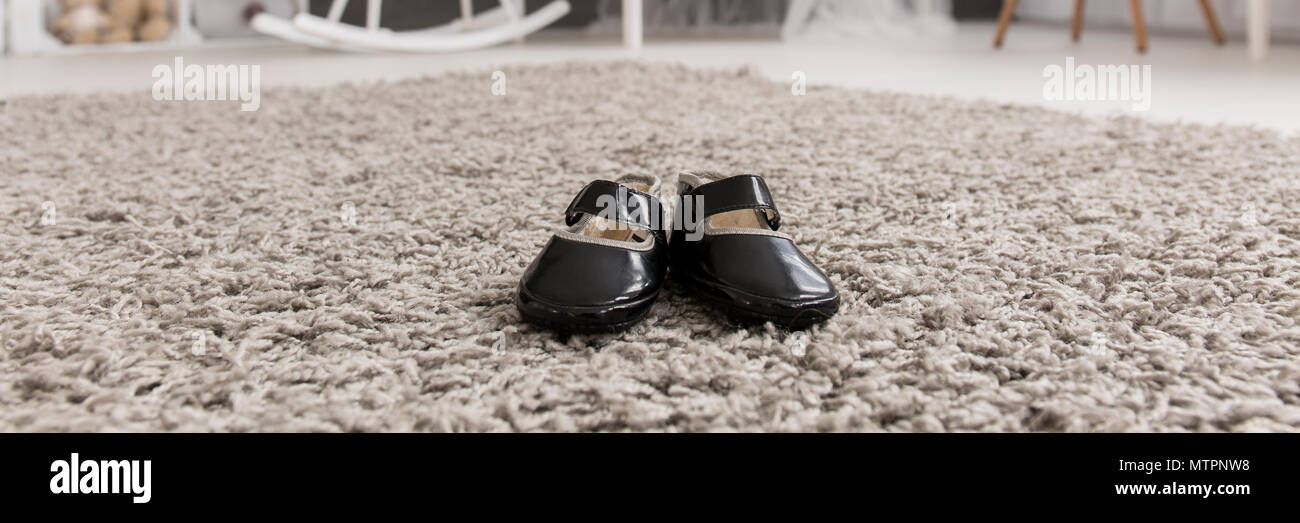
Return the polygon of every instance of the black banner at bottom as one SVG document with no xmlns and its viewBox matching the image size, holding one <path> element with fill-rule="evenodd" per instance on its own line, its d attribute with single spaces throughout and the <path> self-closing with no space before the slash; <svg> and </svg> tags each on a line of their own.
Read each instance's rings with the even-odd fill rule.
<svg viewBox="0 0 1300 523">
<path fill-rule="evenodd" d="M 1019 511 L 1045 505 L 1082 512 L 1121 507 L 1198 510 L 1227 507 L 1289 506 L 1297 491 L 1295 436 L 1260 434 L 1235 435 L 905 434 L 859 435 L 570 435 L 263 434 L 18 434 L 0 436 L 0 458 L 6 464 L 0 491 L 6 507 L 29 505 L 45 509 L 75 509 L 161 515 L 176 507 L 216 514 L 267 506 L 302 512 L 326 512 L 349 508 L 411 508 L 423 511 L 489 510 L 494 515 L 515 511 L 556 514 L 615 504 L 637 516 L 670 515 L 679 507 L 725 512 L 744 510 L 772 516 L 782 510 L 810 515 L 847 510 L 876 512 L 882 503 L 908 503 L 927 511 L 980 507 Z"/>
</svg>

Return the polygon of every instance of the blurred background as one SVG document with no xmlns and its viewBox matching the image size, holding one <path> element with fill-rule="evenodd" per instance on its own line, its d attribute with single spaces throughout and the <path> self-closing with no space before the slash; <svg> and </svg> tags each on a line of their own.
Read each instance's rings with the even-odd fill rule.
<svg viewBox="0 0 1300 523">
<path fill-rule="evenodd" d="M 636 59 L 677 62 L 703 67 L 753 66 L 771 79 L 788 82 L 801 72 L 809 86 L 832 85 L 1006 101 L 1100 114 L 1127 111 L 1131 103 L 1048 100 L 1043 95 L 1044 67 L 1065 65 L 1068 56 L 1077 64 L 1152 65 L 1152 105 L 1142 116 L 1166 120 L 1259 125 L 1289 131 L 1298 128 L 1296 89 L 1300 84 L 1300 3 L 1262 0 L 1146 0 L 1128 1 L 1024 0 L 1016 3 L 993 0 L 567 0 L 564 15 L 502 43 L 438 52 L 394 52 L 350 44 L 315 45 L 258 29 L 251 20 L 262 16 L 286 31 L 297 31 L 294 18 L 304 16 L 362 31 L 372 24 L 379 35 L 453 24 L 466 19 L 466 8 L 482 22 L 500 2 L 481 0 L 302 1 L 298 0 L 4 0 L 0 2 L 0 96 L 62 92 L 148 89 L 152 67 L 180 55 L 193 64 L 261 64 L 263 85 L 316 85 L 418 76 L 448 70 L 555 61 Z M 526 0 L 524 13 L 540 13 L 552 3 L 548 0 Z M 1000 48 L 993 45 L 999 30 L 1004 31 Z"/>
</svg>

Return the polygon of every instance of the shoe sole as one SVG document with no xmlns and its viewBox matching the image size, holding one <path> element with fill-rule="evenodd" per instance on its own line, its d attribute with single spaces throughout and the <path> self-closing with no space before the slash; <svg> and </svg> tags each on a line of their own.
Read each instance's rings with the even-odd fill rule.
<svg viewBox="0 0 1300 523">
<path fill-rule="evenodd" d="M 601 323 L 574 317 L 587 310 L 565 308 L 548 305 L 534 300 L 534 305 L 526 307 L 522 304 L 517 293 L 515 299 L 515 304 L 520 313 L 523 320 L 531 324 L 557 331 L 576 333 L 611 333 L 623 331 L 642 321 L 647 317 L 658 294 L 644 299 L 645 306 L 631 318 L 617 322 Z"/>
<path fill-rule="evenodd" d="M 677 277 L 676 281 L 682 282 L 684 286 L 692 290 L 692 294 L 700 298 L 704 301 L 720 309 L 729 317 L 741 323 L 760 323 L 771 322 L 778 327 L 782 327 L 788 330 L 801 330 L 826 321 L 835 315 L 838 311 L 840 302 L 838 298 L 828 305 L 804 309 L 793 315 L 776 315 L 758 312 L 739 306 L 732 302 L 721 299 L 713 295 L 711 289 L 697 282 L 691 276 L 681 273 L 682 277 Z M 673 272 L 670 268 L 670 279 Z"/>
</svg>

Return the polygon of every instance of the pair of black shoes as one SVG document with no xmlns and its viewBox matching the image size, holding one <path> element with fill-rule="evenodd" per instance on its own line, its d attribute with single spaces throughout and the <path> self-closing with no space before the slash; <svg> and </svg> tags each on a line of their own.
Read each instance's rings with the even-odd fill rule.
<svg viewBox="0 0 1300 523">
<path fill-rule="evenodd" d="M 558 231 L 524 272 L 515 303 L 526 321 L 564 331 L 609 332 L 626 328 L 645 318 L 659 294 L 671 265 L 673 277 L 738 320 L 753 322 L 770 321 L 781 328 L 798 329 L 826 320 L 838 310 L 840 298 L 831 281 L 795 246 L 791 237 L 778 231 L 781 217 L 763 178 L 747 174 L 723 178 L 715 174 L 686 172 L 679 175 L 679 195 L 670 234 L 668 218 L 658 198 L 661 182 L 654 176 L 624 176 L 615 181 L 597 180 L 585 186 L 564 212 L 567 228 Z"/>
</svg>

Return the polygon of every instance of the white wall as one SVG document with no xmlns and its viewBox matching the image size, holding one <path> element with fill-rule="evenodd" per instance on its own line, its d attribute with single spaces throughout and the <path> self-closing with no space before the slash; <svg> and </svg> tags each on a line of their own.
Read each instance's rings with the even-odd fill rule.
<svg viewBox="0 0 1300 523">
<path fill-rule="evenodd" d="M 1197 0 L 1143 0 L 1143 12 L 1149 29 L 1155 31 L 1206 34 L 1207 29 Z M 1085 2 L 1085 36 L 1087 27 L 1129 27 L 1131 20 L 1129 2 L 1117 0 L 1093 0 Z M 1271 33 L 1276 40 L 1300 41 L 1300 2 L 1293 0 L 1272 0 L 1270 8 Z M 1022 0 L 1017 7 L 1016 14 L 1022 19 L 1068 23 L 1071 18 L 1074 0 Z M 1220 24 L 1229 38 L 1243 39 L 1246 26 L 1247 0 L 1212 0 Z"/>
</svg>

